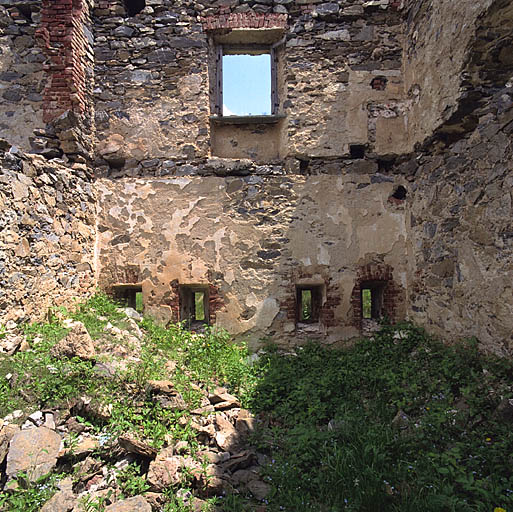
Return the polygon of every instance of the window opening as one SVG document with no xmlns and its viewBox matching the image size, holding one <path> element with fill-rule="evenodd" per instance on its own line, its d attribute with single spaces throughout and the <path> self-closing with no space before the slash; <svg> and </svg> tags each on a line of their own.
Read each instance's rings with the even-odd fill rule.
<svg viewBox="0 0 513 512">
<path fill-rule="evenodd" d="M 296 305 L 297 309 L 296 314 L 298 323 L 315 323 L 319 321 L 321 301 L 322 299 L 321 286 L 298 286 L 296 290 Z"/>
<path fill-rule="evenodd" d="M 142 313 L 144 309 L 143 297 L 142 290 L 142 286 L 126 286 L 122 285 L 114 288 L 114 296 L 115 300 L 126 307 L 129 307 L 134 309 L 140 313 Z"/>
<path fill-rule="evenodd" d="M 361 145 L 350 145 L 350 154 L 351 158 L 356 159 L 363 159 L 365 155 L 365 146 Z"/>
<path fill-rule="evenodd" d="M 371 289 L 363 289 L 362 292 L 362 315 L 364 319 L 368 319 L 372 318 L 372 294 Z"/>
<path fill-rule="evenodd" d="M 377 320 L 383 317 L 383 295 L 384 297 L 385 282 L 367 282 L 362 284 L 361 289 L 361 301 L 362 319 L 370 319 Z"/>
<path fill-rule="evenodd" d="M 263 44 L 218 44 L 216 48 L 216 93 L 214 109 L 216 114 L 220 116 L 237 116 L 241 117 L 252 116 L 268 116 L 278 114 L 279 102 L 277 90 L 277 70 L 278 66 L 277 49 L 283 44 L 284 39 L 271 45 Z"/>
<path fill-rule="evenodd" d="M 208 300 L 208 289 L 204 287 L 192 285 L 185 285 L 180 287 L 180 304 L 181 320 L 186 322 L 186 325 L 190 328 L 198 328 L 209 323 Z"/>
<path fill-rule="evenodd" d="M 146 3 L 145 0 L 124 0 L 124 3 L 126 11 L 129 17 L 132 17 L 138 14 L 146 7 Z"/>
<path fill-rule="evenodd" d="M 205 306 L 204 308 L 205 293 L 202 291 L 195 291 L 194 294 L 194 320 L 199 321 L 205 322 Z"/>
<path fill-rule="evenodd" d="M 268 52 L 260 55 L 239 54 L 231 55 L 223 55 L 222 71 L 223 89 L 223 116 L 231 116 L 270 115 L 272 110 L 271 105 L 271 56 Z"/>
</svg>

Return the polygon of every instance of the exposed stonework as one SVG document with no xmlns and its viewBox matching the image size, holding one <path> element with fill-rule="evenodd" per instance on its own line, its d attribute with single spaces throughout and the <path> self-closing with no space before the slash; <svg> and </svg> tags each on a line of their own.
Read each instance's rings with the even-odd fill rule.
<svg viewBox="0 0 513 512">
<path fill-rule="evenodd" d="M 480 122 L 476 130 L 441 154 L 428 153 L 417 158 L 410 167 L 416 190 L 410 203 L 411 227 L 410 239 L 415 258 L 415 273 L 411 293 L 411 318 L 445 337 L 476 336 L 481 342 L 482 348 L 503 354 L 511 354 L 513 347 L 513 291 L 511 278 L 513 270 L 513 224 L 512 220 L 513 160 L 513 88 L 498 89 L 480 112 Z"/>
<path fill-rule="evenodd" d="M 32 149 L 29 139 L 33 138 L 33 130 L 44 128 L 42 107 L 44 87 L 48 79 L 44 72 L 43 67 L 45 59 L 35 39 L 35 32 L 40 19 L 40 2 L 21 2 L 17 5 L 12 2 L 0 2 L 0 136 L 20 148 L 26 150 Z"/>
<path fill-rule="evenodd" d="M 321 159 L 320 168 L 330 159 L 349 156 L 349 145 L 366 144 L 370 153 L 397 154 L 404 150 L 404 113 L 401 68 L 401 18 L 397 6 L 386 3 L 377 8 L 360 0 L 350 7 L 343 2 L 313 5 L 291 2 L 272 6 L 257 5 L 252 9 L 245 3 L 234 2 L 220 11 L 200 4 L 149 2 L 144 10 L 133 18 L 127 17 L 121 0 L 99 2 L 95 10 L 96 62 L 96 125 L 100 134 L 97 165 L 111 175 L 181 175 L 193 173 L 208 158 L 210 148 L 215 156 L 252 159 L 258 162 L 280 164 L 286 172 L 298 172 L 300 163 Z M 209 53 L 216 41 L 234 41 L 223 27 L 228 26 L 243 33 L 237 40 L 259 42 L 264 36 L 257 31 L 288 28 L 280 62 L 279 81 L 279 113 L 287 116 L 276 124 L 217 125 L 209 121 L 212 86 L 208 76 L 213 57 Z M 386 90 L 374 90 L 370 84 L 375 76 L 387 77 Z"/>
<path fill-rule="evenodd" d="M 489 85 L 486 74 L 490 72 L 503 74 L 502 86 L 511 75 L 511 29 L 513 18 L 513 8 L 508 0 L 479 0 L 463 6 L 450 0 L 410 0 L 409 13 L 405 28 L 404 74 L 405 90 L 411 102 L 411 111 L 407 115 L 409 149 L 413 149 L 414 143 L 423 142 L 436 131 L 444 133 L 465 132 L 470 126 L 463 122 L 466 116 L 474 111 L 482 95 L 480 89 Z"/>
<path fill-rule="evenodd" d="M 2 66 L 16 65 L 21 71 L 0 73 L 4 101 L 0 107 L 0 125 L 9 140 L 27 148 L 31 124 L 37 129 L 29 144 L 46 158 L 63 157 L 62 163 L 48 165 L 81 187 L 77 197 L 57 179 L 44 182 L 54 171 L 37 172 L 28 196 L 6 189 L 29 178 L 19 170 L 4 180 L 7 209 L 23 216 L 27 205 L 41 202 L 36 193 L 53 186 L 63 197 L 54 204 L 58 218 L 87 228 L 67 234 L 81 246 L 58 245 L 51 248 L 63 261 L 52 271 L 50 252 L 30 284 L 44 275 L 66 273 L 73 279 L 52 287 L 52 292 L 2 291 L 13 318 L 38 315 L 31 303 L 46 304 L 91 290 L 95 271 L 101 286 L 109 292 L 122 285 L 142 290 L 146 310 L 162 321 L 183 320 L 183 285 L 199 285 L 205 293 L 209 321 L 257 344 L 263 336 L 288 345 L 309 338 L 334 344 L 359 335 L 363 329 L 361 286 L 378 285 L 384 314 L 393 320 L 412 319 L 444 337 L 477 336 L 485 349 L 510 354 L 513 299 L 511 288 L 511 151 L 513 88 L 513 6 L 509 0 L 477 0 L 465 6 L 448 0 L 355 0 L 324 2 L 318 0 L 193 2 L 188 0 L 148 0 L 128 15 L 123 0 L 43 0 L 41 20 L 38 9 L 10 0 L 6 9 L 0 0 L 0 22 L 5 29 L 0 44 L 13 55 L 2 59 Z M 222 117 L 219 59 L 224 45 L 263 45 L 273 58 L 272 115 L 247 119 Z M 298 289 L 315 286 L 319 323 L 298 323 Z M 16 256 L 18 240 L 5 233 L 7 267 L 12 274 L 24 267 L 26 255 Z M 35 87 L 40 95 L 46 84 L 44 100 L 35 107 L 28 91 Z M 94 165 L 63 167 L 68 160 L 82 162 L 94 155 Z M 90 186 L 86 178 L 93 173 L 98 179 Z M 35 28 L 43 53 L 34 43 Z M 95 221 L 98 225 L 94 259 Z M 6 161 L 21 160 L 10 153 Z M 21 129 L 10 135 L 17 121 Z M 43 169 L 43 158 L 33 162 Z"/>
<path fill-rule="evenodd" d="M 71 169 L 54 160 L 50 164 L 41 156 L 28 156 L 15 152 L 7 152 L 5 142 L 0 155 L 0 208 L 2 212 L 0 219 L 0 322 L 43 319 L 50 307 L 61 305 L 73 305 L 74 299 L 93 291 L 95 286 L 94 271 L 95 213 L 95 193 L 87 177 L 85 166 L 77 164 Z"/>
</svg>

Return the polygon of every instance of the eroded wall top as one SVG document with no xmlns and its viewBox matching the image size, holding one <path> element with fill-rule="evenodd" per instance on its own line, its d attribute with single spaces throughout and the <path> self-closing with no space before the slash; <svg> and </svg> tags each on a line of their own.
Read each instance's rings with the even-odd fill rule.
<svg viewBox="0 0 513 512">
<path fill-rule="evenodd" d="M 316 1 L 269 2 L 265 4 L 235 1 L 221 7 L 184 1 L 179 2 L 147 0 L 144 9 L 134 16 L 129 16 L 121 0 L 111 2 L 99 1 L 94 11 L 96 76 L 95 100 L 97 129 L 99 134 L 97 167 L 113 175 L 183 175 L 193 171 L 189 164 L 205 163 L 210 156 L 250 159 L 259 164 L 277 163 L 284 166 L 285 172 L 298 172 L 301 163 L 321 159 L 347 158 L 351 156 L 350 146 L 362 146 L 368 155 L 400 154 L 405 150 L 403 90 L 401 71 L 402 32 L 400 2 L 358 0 L 323 3 Z M 286 19 L 285 40 L 278 53 L 279 114 L 285 118 L 274 124 L 243 123 L 218 126 L 211 119 L 213 59 L 212 49 L 220 35 L 244 28 L 246 37 L 251 41 L 255 31 L 264 31 L 273 15 Z M 212 29 L 206 21 L 215 18 L 229 19 L 231 28 Z M 256 30 L 249 20 L 257 19 L 261 26 Z"/>
<path fill-rule="evenodd" d="M 491 86 L 503 87 L 509 78 L 500 72 L 511 68 L 511 36 L 513 20 L 513 6 L 509 0 L 479 0 L 471 2 L 454 2 L 450 0 L 411 0 L 408 4 L 408 17 L 405 23 L 404 73 L 405 89 L 411 107 L 407 115 L 408 148 L 412 150 L 415 144 L 424 142 L 434 134 L 449 139 L 460 136 L 477 125 L 477 119 L 471 119 L 473 111 L 477 110 L 483 99 L 483 89 Z"/>
</svg>

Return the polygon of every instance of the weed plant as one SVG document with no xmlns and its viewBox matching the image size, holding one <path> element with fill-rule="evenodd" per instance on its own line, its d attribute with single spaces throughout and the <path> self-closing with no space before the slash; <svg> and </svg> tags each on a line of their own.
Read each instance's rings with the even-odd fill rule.
<svg viewBox="0 0 513 512">
<path fill-rule="evenodd" d="M 99 405 L 111 405 L 110 419 L 100 419 L 94 415 L 76 418 L 90 431 L 99 435 L 101 447 L 98 456 L 104 454 L 107 460 L 118 436 L 129 433 L 160 449 L 169 435 L 176 441 L 186 440 L 193 453 L 197 452 L 198 443 L 189 421 L 182 421 L 180 417 L 190 415 L 189 411 L 199 405 L 201 395 L 195 386 L 199 382 L 210 388 L 219 385 L 227 385 L 234 393 L 248 388 L 252 382 L 253 370 L 246 362 L 248 353 L 244 346 L 234 344 L 224 331 L 212 329 L 200 334 L 188 331 L 180 324 L 164 328 L 147 318 L 140 324 L 145 334 L 138 360 L 131 362 L 113 378 L 103 376 L 94 371 L 94 362 L 71 358 L 54 358 L 50 349 L 68 333 L 63 318 L 82 321 L 93 339 L 99 339 L 105 335 L 105 328 L 109 323 L 122 329 L 130 325 L 121 307 L 101 292 L 76 307 L 73 313 L 62 309 L 50 311 L 46 322 L 25 326 L 25 333 L 30 344 L 29 350 L 0 358 L 0 417 L 20 408 L 27 414 L 42 408 L 71 404 L 75 398 L 86 395 Z M 39 510 L 41 506 L 56 490 L 52 480 L 22 488 L 14 492 L 0 492 L 0 511 L 23 512 Z M 171 379 L 189 407 L 187 411 L 170 411 L 153 402 L 146 390 L 149 379 Z M 144 493 L 148 487 L 145 480 L 139 475 L 139 468 L 130 466 L 116 476 L 124 497 Z M 103 510 L 105 504 L 101 500 L 91 499 L 83 503 L 86 510 Z M 174 497 L 166 506 L 166 510 L 191 510 Z M 71 436 L 66 441 L 71 448 L 77 439 Z M 174 370 L 166 369 L 166 362 L 173 362 Z"/>
<path fill-rule="evenodd" d="M 267 512 L 412 511 L 436 512 L 513 510 L 513 436 L 510 425 L 495 412 L 500 400 L 512 397 L 513 363 L 479 354 L 474 341 L 451 347 L 441 344 L 412 325 L 385 327 L 371 339 L 363 340 L 346 349 L 326 349 L 312 343 L 286 356 L 271 346 L 255 364 L 249 364 L 246 346 L 234 344 L 226 332 L 209 327 L 202 334 L 189 331 L 179 324 L 165 328 L 146 318 L 139 324 L 145 334 L 138 360 L 131 362 L 112 379 L 94 372 L 94 362 L 52 357 L 49 349 L 68 332 L 60 319 L 67 317 L 82 321 L 94 339 L 102 338 L 107 323 L 125 328 L 129 323 L 119 306 L 100 293 L 71 312 L 55 311 L 46 322 L 25 327 L 31 349 L 0 360 L 0 417 L 19 408 L 29 413 L 47 406 L 65 404 L 84 394 L 103 405 L 111 405 L 111 418 L 102 420 L 93 416 L 76 418 L 99 436 L 101 447 L 97 455 L 108 460 L 117 437 L 130 432 L 160 450 L 170 435 L 175 441 L 186 440 L 194 456 L 199 447 L 188 419 L 201 398 L 195 384 L 210 388 L 223 384 L 242 399 L 243 404 L 260 417 L 263 426 L 248 442 L 270 457 L 263 473 L 272 490 L 264 502 Z M 9 492 L 0 492 L 0 511 L 27 512 L 38 510 L 55 490 L 56 474 L 49 479 Z M 149 379 L 171 379 L 188 406 L 186 411 L 169 411 L 152 401 L 146 390 Z M 144 493 L 148 488 L 139 468 L 133 464 L 118 472 L 116 479 L 125 497 Z M 224 512 L 254 511 L 256 503 L 242 493 L 208 500 Z M 191 511 L 176 495 L 177 489 L 168 489 L 164 512 Z M 86 504 L 89 510 L 100 510 L 105 504 L 92 501 Z M 67 443 L 72 446 L 76 439 L 70 438 Z"/>
<path fill-rule="evenodd" d="M 38 512 L 44 504 L 56 491 L 56 486 L 59 475 L 51 475 L 43 477 L 32 483 L 28 483 L 25 473 L 20 473 L 17 478 L 18 488 L 7 492 L 0 493 L 0 510 L 8 512 Z"/>
<path fill-rule="evenodd" d="M 438 511 L 492 511 L 497 507 L 513 507 L 513 475 L 511 471 L 513 444 L 511 425 L 497 417 L 494 411 L 501 397 L 512 397 L 513 366 L 512 362 L 479 355 L 475 342 L 449 347 L 434 340 L 417 327 L 406 326 L 386 327 L 371 339 L 365 340 L 346 350 L 328 350 L 314 344 L 297 348 L 294 356 L 285 357 L 272 350 L 259 363 L 261 374 L 251 399 L 252 409 L 268 416 L 271 429 L 255 438 L 261 449 L 267 450 L 272 461 L 267 470 L 267 476 L 273 487 L 268 511 Z M 393 420 L 399 411 L 405 415 L 402 420 Z"/>
</svg>

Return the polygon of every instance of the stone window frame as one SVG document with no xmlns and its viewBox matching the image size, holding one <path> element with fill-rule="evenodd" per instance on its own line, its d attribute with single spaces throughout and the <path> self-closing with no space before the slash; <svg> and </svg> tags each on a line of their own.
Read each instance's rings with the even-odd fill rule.
<svg viewBox="0 0 513 512">
<path fill-rule="evenodd" d="M 230 28 L 218 27 L 206 30 L 207 34 L 209 51 L 208 64 L 209 72 L 210 119 L 213 124 L 273 124 L 278 123 L 286 117 L 282 112 L 284 99 L 287 93 L 285 82 L 286 21 L 280 19 L 278 24 L 268 23 L 269 27 L 265 24 L 264 19 L 256 18 L 245 23 L 235 20 Z M 222 56 L 242 54 L 271 54 L 271 113 L 266 115 L 228 116 L 223 116 L 223 87 Z"/>
<path fill-rule="evenodd" d="M 285 43 L 285 39 L 281 38 L 280 40 L 274 43 L 265 44 L 259 43 L 234 44 L 215 42 L 215 89 L 213 92 L 212 111 L 215 116 L 220 119 L 225 119 L 229 117 L 232 120 L 240 119 L 257 118 L 261 121 L 266 118 L 272 118 L 280 115 L 280 99 L 278 89 L 278 71 L 279 67 L 278 60 L 279 56 L 278 51 Z M 223 111 L 223 55 L 270 55 L 271 67 L 271 113 L 263 115 L 239 116 L 224 116 Z"/>
</svg>

